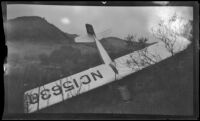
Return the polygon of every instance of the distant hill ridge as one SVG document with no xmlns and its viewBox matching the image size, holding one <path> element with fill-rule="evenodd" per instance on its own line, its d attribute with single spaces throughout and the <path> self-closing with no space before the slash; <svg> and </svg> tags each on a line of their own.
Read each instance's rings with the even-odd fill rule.
<svg viewBox="0 0 200 121">
<path fill-rule="evenodd" d="M 76 35 L 65 33 L 52 24 L 51 24 L 44 18 L 43 18 L 36 16 L 24 16 L 22 17 L 18 17 L 7 21 L 7 40 L 10 41 L 18 41 L 37 42 L 42 42 L 59 43 L 64 42 L 68 43 L 72 43 Z"/>
</svg>

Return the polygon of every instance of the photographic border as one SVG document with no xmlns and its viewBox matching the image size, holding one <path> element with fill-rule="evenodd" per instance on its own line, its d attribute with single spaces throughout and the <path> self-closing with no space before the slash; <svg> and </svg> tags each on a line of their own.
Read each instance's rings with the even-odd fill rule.
<svg viewBox="0 0 200 121">
<path fill-rule="evenodd" d="M 199 80 L 199 47 L 199 15 L 199 7 L 198 2 L 193 1 L 189 2 L 190 1 L 179 2 L 173 1 L 175 2 L 170 2 L 166 5 L 163 5 L 165 6 L 188 6 L 193 7 L 193 36 L 194 40 L 192 44 L 193 44 L 193 115 L 189 116 L 179 115 L 158 115 L 136 114 L 97 114 L 81 113 L 59 114 L 36 114 L 38 113 L 30 114 L 3 114 L 5 106 L 5 98 L 3 103 L 2 104 L 4 108 L 2 110 L 2 115 L 3 119 L 197 119 L 199 116 Z M 89 1 L 75 1 L 77 2 L 71 1 L 61 1 L 57 2 L 49 1 L 48 2 L 44 1 L 27 2 L 23 1 L 18 2 L 16 1 L 3 1 L 5 2 L 1 2 L 3 22 L 6 21 L 6 5 L 9 4 L 26 4 L 47 5 L 66 5 L 73 6 L 77 5 L 84 6 L 125 6 L 123 7 L 129 6 L 164 6 L 150 2 L 144 2 L 123 1 L 125 2 L 119 1 L 112 1 L 114 2 L 108 1 Z M 6 37 L 4 32 L 5 32 L 3 25 L 2 28 L 2 35 L 4 35 L 3 39 L 1 40 L 4 40 L 3 45 L 3 59 L 2 64 L 6 62 L 7 50 L 7 48 L 5 44 Z M 7 89 L 5 86 L 3 80 L 2 87 L 1 88 L 3 93 L 2 93 L 6 99 L 5 91 L 3 90 Z M 2 71 L 3 78 L 4 80 L 4 71 Z"/>
</svg>

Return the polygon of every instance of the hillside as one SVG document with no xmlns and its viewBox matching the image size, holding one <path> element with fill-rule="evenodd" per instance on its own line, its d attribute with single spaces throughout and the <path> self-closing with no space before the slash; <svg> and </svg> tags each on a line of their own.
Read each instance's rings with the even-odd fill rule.
<svg viewBox="0 0 200 121">
<path fill-rule="evenodd" d="M 107 38 L 103 38 L 99 40 L 102 44 L 106 51 L 110 54 L 112 59 L 114 59 L 118 57 L 122 56 L 129 53 L 133 51 L 139 50 L 145 47 L 149 46 L 153 44 L 155 44 L 155 42 L 153 43 L 148 43 L 142 44 L 138 42 L 133 42 L 135 41 L 131 42 L 134 44 L 132 46 L 128 46 L 128 45 L 127 41 L 116 37 L 105 37 Z M 80 53 L 87 54 L 98 54 L 98 51 L 96 46 L 95 43 L 73 43 L 72 46 L 77 48 L 82 52 Z"/>
<path fill-rule="evenodd" d="M 62 32 L 62 31 L 52 24 L 51 24 L 44 19 L 46 18 L 43 18 L 35 16 L 29 16 L 25 17 L 18 17 L 14 19 L 8 20 L 6 24 L 7 26 L 7 40 L 10 41 L 16 41 L 21 42 L 19 41 L 28 42 L 39 43 L 37 42 L 44 43 L 59 43 L 64 42 L 69 43 L 73 42 L 73 35 L 66 33 Z"/>
<path fill-rule="evenodd" d="M 100 41 L 105 49 L 106 49 L 108 53 L 121 53 L 119 52 L 130 50 L 127 47 L 127 43 L 126 41 L 116 37 L 108 37 L 106 38 L 102 38 Z M 94 53 L 96 54 L 98 52 L 96 48 L 97 48 L 95 43 L 94 42 L 92 43 L 76 43 L 71 45 L 78 48 L 79 48 L 83 54 L 87 54 Z M 89 48 L 94 48 L 92 49 Z"/>
<path fill-rule="evenodd" d="M 173 57 L 166 59 L 155 65 L 150 66 L 123 79 L 109 84 L 96 89 L 65 101 L 49 107 L 36 113 L 103 113 L 110 113 L 121 114 L 125 113 L 132 114 L 150 114 L 173 115 L 193 115 L 193 53 L 193 49 L 190 45 L 187 49 L 177 54 Z M 17 74 L 10 76 L 4 78 L 6 87 L 4 89 L 12 89 L 6 91 L 7 94 L 5 100 L 5 112 L 14 113 L 23 113 L 23 93 L 28 89 L 24 89 L 25 84 L 20 75 L 21 69 L 17 69 Z M 49 77 L 51 80 L 55 80 L 55 76 L 59 71 L 60 69 L 53 68 L 53 72 L 48 71 L 48 73 L 42 72 L 42 74 L 37 66 L 32 66 L 24 71 L 23 79 L 28 82 L 39 82 L 42 80 L 47 82 Z M 124 102 L 119 94 L 118 85 L 126 85 L 131 93 L 131 102 L 127 103 Z M 54 79 L 50 77 L 50 76 L 54 76 Z M 30 71 L 32 72 L 30 76 Z M 37 84 L 34 86 L 35 88 Z"/>
<path fill-rule="evenodd" d="M 40 111 L 38 113 L 93 113 L 114 113 L 121 114 L 125 113 L 132 114 L 150 114 L 173 115 L 192 115 L 193 113 L 193 66 L 193 56 L 192 54 L 193 50 L 192 45 L 184 51 L 171 58 L 165 60 L 155 65 L 149 67 L 145 69 L 116 82 L 114 82 L 86 93 L 50 107 Z M 132 101 L 126 104 L 121 98 L 118 90 L 117 89 L 118 85 L 126 85 L 131 93 Z"/>
</svg>

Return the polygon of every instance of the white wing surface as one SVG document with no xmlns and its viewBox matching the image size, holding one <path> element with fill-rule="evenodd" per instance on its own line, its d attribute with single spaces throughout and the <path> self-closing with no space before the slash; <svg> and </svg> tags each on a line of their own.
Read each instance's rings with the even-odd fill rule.
<svg viewBox="0 0 200 121">
<path fill-rule="evenodd" d="M 114 60 L 115 66 L 118 71 L 117 79 L 122 79 L 122 78 L 140 70 L 142 70 L 144 68 L 159 62 L 171 56 L 167 51 L 162 48 L 164 48 L 162 43 L 160 42 L 159 42 L 155 44 L 145 48 L 123 56 L 118 58 Z M 163 51 L 158 51 L 160 50 L 165 50 Z"/>
<path fill-rule="evenodd" d="M 65 100 L 70 98 L 98 87 L 113 81 L 115 80 L 115 74 L 111 68 L 107 65 L 103 64 L 98 66 L 70 76 L 53 82 L 30 90 L 24 93 L 24 103 L 25 113 L 31 113 L 42 109 L 47 107 Z"/>
</svg>

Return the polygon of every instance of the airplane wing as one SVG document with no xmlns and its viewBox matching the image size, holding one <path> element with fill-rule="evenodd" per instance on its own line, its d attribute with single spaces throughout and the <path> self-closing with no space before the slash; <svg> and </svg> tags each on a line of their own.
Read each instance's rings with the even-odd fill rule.
<svg viewBox="0 0 200 121">
<path fill-rule="evenodd" d="M 31 113 L 42 109 L 50 106 L 68 99 L 83 93 L 114 81 L 122 78 L 128 75 L 133 73 L 138 70 L 142 69 L 143 67 L 133 65 L 131 66 L 127 66 L 126 62 L 128 61 L 126 60 L 131 60 L 130 55 L 134 56 L 134 58 L 138 58 L 138 51 L 134 52 L 121 57 L 114 60 L 115 62 L 115 66 L 117 69 L 119 73 L 117 75 L 115 72 L 108 64 L 103 64 L 78 73 L 55 81 L 42 86 L 37 87 L 33 89 L 29 90 L 24 93 L 24 109 L 25 113 Z M 141 60 L 137 60 L 138 62 Z M 134 67 L 135 69 L 132 68 Z"/>
<path fill-rule="evenodd" d="M 31 113 L 37 111 L 68 99 L 80 94 L 88 91 L 103 85 L 111 82 L 115 80 L 115 74 L 111 68 L 107 65 L 103 64 L 98 66 L 97 66 L 81 72 L 70 76 L 47 84 L 30 90 L 25 92 L 24 95 L 24 109 L 25 113 Z"/>
<path fill-rule="evenodd" d="M 79 36 L 75 38 L 75 42 L 78 43 L 90 43 L 94 42 L 93 38 L 92 38 L 88 36 Z"/>
<path fill-rule="evenodd" d="M 153 43 L 146 47 L 140 50 L 135 51 L 131 53 L 118 58 L 114 60 L 114 63 L 115 67 L 118 71 L 117 79 L 121 79 L 129 75 L 149 66 L 159 62 L 171 56 L 172 55 L 167 55 L 167 54 L 163 56 L 163 53 L 160 51 L 158 51 L 158 47 L 161 47 L 162 45 L 162 43 L 160 42 L 156 43 Z"/>
<path fill-rule="evenodd" d="M 100 52 L 100 54 L 105 64 L 103 64 L 76 74 L 70 76 L 50 83 L 43 86 L 38 87 L 25 92 L 24 97 L 24 111 L 27 113 L 31 113 L 44 108 L 52 105 L 65 100 L 82 93 L 86 92 L 95 88 L 116 80 L 115 77 L 115 72 L 113 71 L 113 67 L 109 65 L 112 61 L 107 53 L 101 44 L 96 38 L 96 35 L 93 28 L 91 24 L 86 24 L 86 28 L 88 36 L 86 37 L 87 41 L 91 41 L 96 42 L 96 44 Z"/>
<path fill-rule="evenodd" d="M 42 86 L 35 88 L 25 92 L 24 95 L 24 105 L 25 113 L 31 113 L 42 109 L 63 101 L 83 93 L 96 88 L 117 80 L 121 79 L 142 69 L 155 63 L 163 60 L 169 57 L 170 57 L 170 55 L 166 55 L 166 56 L 159 60 L 148 60 L 148 58 L 155 59 L 154 54 L 159 55 L 163 53 L 155 53 L 160 51 L 154 51 L 156 52 L 152 51 L 158 47 L 160 43 L 157 43 L 152 45 L 141 50 L 135 51 L 132 53 L 125 55 L 114 60 L 114 65 L 118 72 L 117 74 L 111 67 L 111 66 L 107 64 L 103 64 L 78 73 L 65 78 L 60 79 Z M 150 50 L 147 55 L 142 53 L 146 50 L 144 49 Z"/>
</svg>

